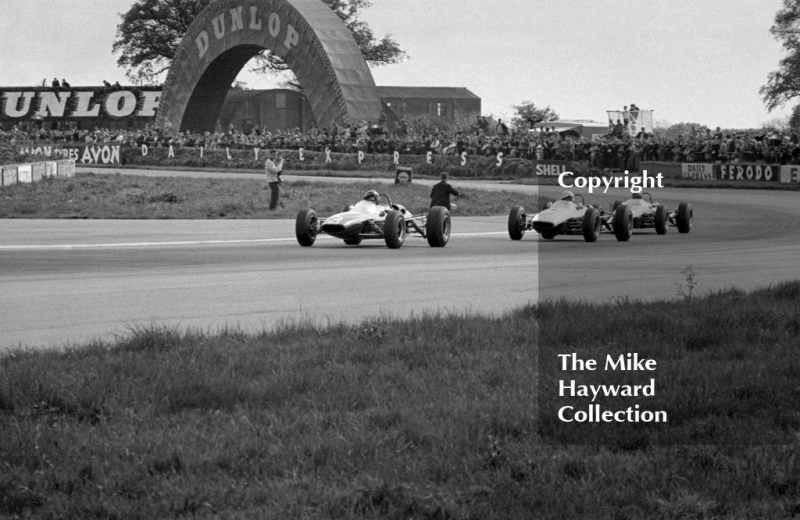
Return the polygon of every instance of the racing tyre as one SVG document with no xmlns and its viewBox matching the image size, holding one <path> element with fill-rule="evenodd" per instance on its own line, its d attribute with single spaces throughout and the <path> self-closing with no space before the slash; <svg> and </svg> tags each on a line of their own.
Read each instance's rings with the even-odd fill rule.
<svg viewBox="0 0 800 520">
<path fill-rule="evenodd" d="M 614 201 L 612 208 L 612 212 L 616 211 L 616 210 L 622 203 L 621 201 L 617 200 L 618 201 Z"/>
<path fill-rule="evenodd" d="M 445 207 L 437 206 L 431 208 L 427 217 L 426 232 L 428 242 L 431 247 L 444 247 L 449 241 L 451 229 L 451 220 L 449 212 Z"/>
<path fill-rule="evenodd" d="M 601 223 L 599 210 L 593 207 L 589 207 L 585 212 L 582 224 L 583 235 L 586 242 L 596 242 L 599 236 L 601 227 Z"/>
<path fill-rule="evenodd" d="M 348 245 L 352 245 L 355 246 L 359 245 L 362 241 L 362 237 L 356 237 L 358 238 L 344 239 L 344 243 Z"/>
<path fill-rule="evenodd" d="M 315 241 L 317 234 L 317 218 L 314 209 L 303 209 L 298 212 L 296 220 L 296 236 L 298 243 L 302 246 L 307 247 L 312 246 Z"/>
<path fill-rule="evenodd" d="M 542 232 L 544 233 L 541 233 L 542 238 L 549 240 L 551 240 L 557 235 L 554 233 L 546 232 Z"/>
<path fill-rule="evenodd" d="M 403 245 L 406 234 L 406 225 L 404 217 L 400 211 L 390 210 L 387 213 L 384 223 L 384 237 L 387 246 L 392 249 L 398 249 Z"/>
<path fill-rule="evenodd" d="M 511 209 L 508 220 L 508 229 L 509 235 L 512 240 L 521 240 L 525 233 L 526 223 L 526 215 L 523 207 L 518 206 Z"/>
<path fill-rule="evenodd" d="M 693 210 L 691 204 L 687 202 L 681 202 L 679 205 L 676 217 L 676 222 L 679 233 L 688 233 L 692 230 Z"/>
<path fill-rule="evenodd" d="M 666 207 L 662 205 L 657 205 L 655 213 L 655 230 L 658 235 L 662 235 L 666 234 L 669 226 L 669 220 L 668 211 Z"/>
<path fill-rule="evenodd" d="M 632 235 L 633 221 L 632 211 L 628 205 L 622 204 L 617 207 L 614 213 L 613 224 L 614 233 L 618 241 L 628 241 Z"/>
</svg>

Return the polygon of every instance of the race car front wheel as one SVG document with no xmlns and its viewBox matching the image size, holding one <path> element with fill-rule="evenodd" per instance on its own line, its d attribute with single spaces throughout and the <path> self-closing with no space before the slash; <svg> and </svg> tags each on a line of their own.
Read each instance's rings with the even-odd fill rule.
<svg viewBox="0 0 800 520">
<path fill-rule="evenodd" d="M 632 235 L 633 221 L 632 210 L 627 204 L 621 204 L 615 209 L 613 220 L 613 225 L 614 233 L 618 241 L 628 241 Z"/>
<path fill-rule="evenodd" d="M 525 233 L 526 229 L 526 216 L 524 208 L 520 206 L 512 208 L 509 214 L 508 223 L 508 229 L 509 235 L 512 240 L 521 240 Z"/>
<path fill-rule="evenodd" d="M 593 207 L 589 207 L 585 212 L 582 224 L 583 235 L 586 242 L 593 242 L 597 241 L 601 227 L 600 214 L 599 210 Z"/>
<path fill-rule="evenodd" d="M 303 209 L 298 212 L 296 220 L 296 237 L 298 242 L 301 246 L 308 247 L 312 245 L 315 241 L 317 233 L 317 218 L 314 209 Z"/>
<path fill-rule="evenodd" d="M 676 222 L 679 233 L 688 233 L 692 230 L 693 210 L 691 204 L 687 202 L 681 202 L 679 205 L 676 217 Z"/>
<path fill-rule="evenodd" d="M 426 232 L 428 242 L 431 247 L 444 247 L 448 242 L 450 237 L 451 221 L 449 212 L 446 208 L 439 206 L 432 207 L 427 217 Z"/>
<path fill-rule="evenodd" d="M 658 235 L 662 235 L 666 234 L 669 226 L 669 218 L 668 211 L 666 207 L 662 205 L 657 205 L 655 213 L 655 229 Z"/>
<path fill-rule="evenodd" d="M 389 248 L 396 249 L 400 248 L 404 242 L 406 234 L 406 225 L 404 217 L 400 211 L 390 210 L 387 213 L 384 223 L 384 236 L 386 244 Z"/>
</svg>

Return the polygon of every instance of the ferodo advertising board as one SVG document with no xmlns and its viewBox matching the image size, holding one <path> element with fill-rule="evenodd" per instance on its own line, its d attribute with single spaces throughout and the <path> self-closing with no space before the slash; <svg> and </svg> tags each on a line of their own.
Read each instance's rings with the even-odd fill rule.
<svg viewBox="0 0 800 520">
<path fill-rule="evenodd" d="M 44 146 L 21 145 L 17 146 L 17 154 L 23 156 L 41 156 L 58 159 L 70 159 L 83 164 L 121 164 L 120 153 L 121 145 L 102 143 L 85 145 L 66 145 Z"/>
<path fill-rule="evenodd" d="M 717 179 L 721 180 L 740 181 L 771 181 L 776 182 L 780 179 L 781 165 L 749 164 L 721 164 L 717 165 L 718 171 Z"/>
</svg>

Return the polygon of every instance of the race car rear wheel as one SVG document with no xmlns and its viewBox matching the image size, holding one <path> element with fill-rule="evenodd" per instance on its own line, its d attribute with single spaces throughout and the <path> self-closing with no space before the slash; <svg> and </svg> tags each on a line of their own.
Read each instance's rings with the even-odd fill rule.
<svg viewBox="0 0 800 520">
<path fill-rule="evenodd" d="M 692 230 L 693 210 L 691 204 L 687 202 L 681 202 L 679 205 L 676 217 L 676 222 L 679 233 L 688 233 Z"/>
<path fill-rule="evenodd" d="M 451 220 L 449 212 L 445 207 L 436 206 L 431 208 L 427 217 L 426 232 L 428 242 L 431 247 L 444 247 L 449 241 L 451 229 Z"/>
<path fill-rule="evenodd" d="M 355 246 L 359 245 L 362 241 L 362 237 L 356 237 L 358 238 L 354 238 L 344 239 L 344 243 L 348 245 L 351 245 Z"/>
<path fill-rule="evenodd" d="M 655 213 L 655 229 L 657 234 L 662 235 L 666 234 L 669 226 L 669 218 L 668 211 L 666 207 L 662 205 L 657 205 Z"/>
<path fill-rule="evenodd" d="M 615 201 L 614 202 L 612 208 L 612 212 L 616 211 L 616 210 L 622 203 L 621 201 L 617 200 Z"/>
<path fill-rule="evenodd" d="M 632 235 L 633 221 L 632 210 L 627 204 L 620 204 L 614 212 L 613 225 L 614 233 L 618 241 L 628 241 Z"/>
<path fill-rule="evenodd" d="M 599 210 L 593 207 L 588 207 L 585 213 L 582 224 L 583 235 L 586 242 L 596 242 L 599 236 L 601 227 L 600 213 Z"/>
<path fill-rule="evenodd" d="M 317 218 L 314 209 L 303 209 L 298 212 L 296 220 L 296 237 L 298 242 L 301 246 L 308 247 L 314 244 L 317 234 Z"/>
<path fill-rule="evenodd" d="M 524 208 L 520 206 L 511 208 L 508 220 L 508 229 L 509 235 L 512 240 L 521 240 L 525 233 L 526 229 L 526 216 Z"/>
<path fill-rule="evenodd" d="M 404 217 L 400 211 L 392 210 L 387 212 L 384 224 L 384 236 L 386 244 L 389 248 L 396 249 L 400 248 L 404 242 L 406 234 L 406 225 Z"/>
</svg>

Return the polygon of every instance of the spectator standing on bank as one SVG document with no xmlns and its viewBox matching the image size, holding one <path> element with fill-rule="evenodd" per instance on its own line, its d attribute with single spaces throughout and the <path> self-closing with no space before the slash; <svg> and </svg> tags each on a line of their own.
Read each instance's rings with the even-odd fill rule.
<svg viewBox="0 0 800 520">
<path fill-rule="evenodd" d="M 499 135 L 504 136 L 508 136 L 509 132 L 508 126 L 504 123 L 503 123 L 502 119 L 498 119 L 498 121 L 496 125 L 495 132 Z"/>
<path fill-rule="evenodd" d="M 61 85 L 60 84 L 58 79 L 56 78 L 55 77 L 52 81 L 52 87 L 55 88 L 60 88 Z"/>
<path fill-rule="evenodd" d="M 271 191 L 269 210 L 276 210 L 279 200 L 280 185 L 282 185 L 282 181 L 281 177 L 284 161 L 282 157 L 279 157 L 277 150 L 271 148 L 268 158 L 265 163 L 265 173 L 267 181 Z"/>
<path fill-rule="evenodd" d="M 70 84 L 68 83 L 66 79 L 62 79 L 61 83 L 61 87 L 64 88 L 70 88 Z"/>
<path fill-rule="evenodd" d="M 438 206 L 442 206 L 451 211 L 455 210 L 458 207 L 450 202 L 450 195 L 459 196 L 459 193 L 447 182 L 449 176 L 447 172 L 443 172 L 441 175 L 441 181 L 433 186 L 430 196 L 431 200 L 430 207 Z"/>
</svg>

